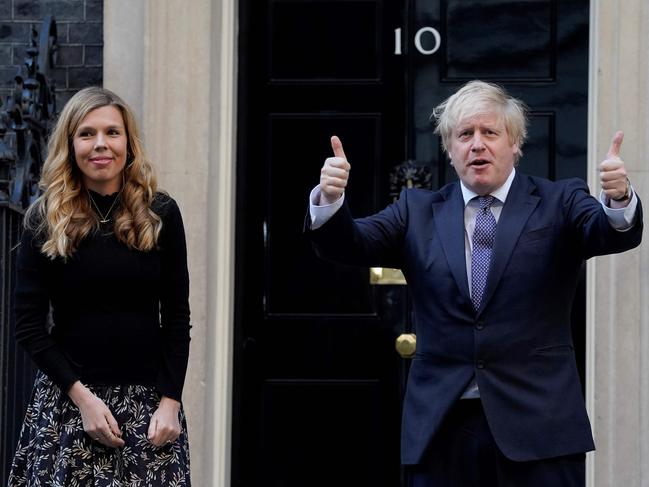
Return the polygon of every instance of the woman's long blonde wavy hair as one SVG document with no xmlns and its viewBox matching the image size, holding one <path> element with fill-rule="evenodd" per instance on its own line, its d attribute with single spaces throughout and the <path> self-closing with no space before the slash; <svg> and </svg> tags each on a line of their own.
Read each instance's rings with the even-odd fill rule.
<svg viewBox="0 0 649 487">
<path fill-rule="evenodd" d="M 122 113 L 127 139 L 127 160 L 122 174 L 121 203 L 115 212 L 113 231 L 118 239 L 130 248 L 145 251 L 155 249 L 162 225 L 161 219 L 151 208 L 158 188 L 153 169 L 145 154 L 133 113 L 123 100 L 109 90 L 97 87 L 89 87 L 77 92 L 65 106 L 48 141 L 48 155 L 44 164 L 39 186 L 43 193 L 28 210 L 25 217 L 25 227 L 42 236 L 42 252 L 51 259 L 60 258 L 66 259 L 74 253 L 83 239 L 100 228 L 99 218 L 90 206 L 89 195 L 82 178 L 82 174 L 76 163 L 73 145 L 73 137 L 81 121 L 93 110 L 106 106 L 115 106 Z"/>
</svg>

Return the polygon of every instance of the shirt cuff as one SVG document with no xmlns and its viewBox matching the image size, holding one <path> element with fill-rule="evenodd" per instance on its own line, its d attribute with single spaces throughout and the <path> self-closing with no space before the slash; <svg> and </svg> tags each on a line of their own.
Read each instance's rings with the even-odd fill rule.
<svg viewBox="0 0 649 487">
<path fill-rule="evenodd" d="M 311 229 L 316 230 L 322 226 L 342 207 L 344 199 L 344 193 L 336 202 L 326 205 L 319 205 L 315 202 L 320 202 L 320 187 L 318 184 L 311 192 L 309 196 L 309 205 L 311 221 Z"/>
<path fill-rule="evenodd" d="M 616 209 L 608 207 L 609 200 L 603 191 L 600 192 L 600 201 L 611 226 L 618 231 L 625 231 L 630 229 L 635 223 L 638 199 L 632 187 L 631 189 L 632 197 L 627 207 Z"/>
</svg>

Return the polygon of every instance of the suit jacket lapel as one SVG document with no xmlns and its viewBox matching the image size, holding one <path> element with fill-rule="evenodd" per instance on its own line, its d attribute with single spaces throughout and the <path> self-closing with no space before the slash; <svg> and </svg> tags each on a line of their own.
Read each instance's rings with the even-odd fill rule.
<svg viewBox="0 0 649 487">
<path fill-rule="evenodd" d="M 436 230 L 442 245 L 448 264 L 460 290 L 467 300 L 470 300 L 467 277 L 465 254 L 464 203 L 459 183 L 451 186 L 441 195 L 444 199 L 433 203 L 432 208 Z"/>
<path fill-rule="evenodd" d="M 517 172 L 502 210 L 497 226 L 491 265 L 485 290 L 478 313 L 482 311 L 492 296 L 501 278 L 526 222 L 540 201 L 540 197 L 532 194 L 536 188 L 529 178 Z"/>
</svg>

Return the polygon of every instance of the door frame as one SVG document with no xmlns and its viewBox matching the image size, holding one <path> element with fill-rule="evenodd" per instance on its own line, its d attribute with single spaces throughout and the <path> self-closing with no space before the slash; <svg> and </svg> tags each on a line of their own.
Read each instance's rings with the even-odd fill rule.
<svg viewBox="0 0 649 487">
<path fill-rule="evenodd" d="M 588 182 L 590 189 L 597 188 L 599 184 L 596 171 L 599 163 L 598 156 L 598 125 L 596 116 L 598 112 L 595 108 L 598 102 L 598 60 L 606 54 L 597 40 L 599 36 L 599 5 L 602 0 L 590 0 L 589 40 L 588 130 L 587 148 L 587 166 Z M 591 259 L 587 264 L 586 311 L 586 402 L 591 422 L 594 426 L 593 414 L 595 399 L 595 333 L 594 304 L 596 288 L 596 280 L 595 263 Z M 590 487 L 595 485 L 594 472 L 594 454 L 587 454 L 586 485 Z M 230 450 L 232 443 L 230 438 L 227 451 L 221 453 L 231 459 Z M 227 163 L 233 163 L 232 172 L 236 171 L 237 159 L 228 159 Z M 232 399 L 233 382 L 229 382 L 228 398 Z M 233 132 L 231 138 L 236 141 L 236 127 L 231 127 Z M 236 229 L 236 222 L 232 222 L 233 226 L 227 230 L 234 233 Z M 234 192 L 230 204 L 236 205 Z M 228 377 L 233 378 L 233 370 L 228 370 Z M 235 330 L 230 330 L 229 337 L 235 336 Z M 230 279 L 230 283 L 234 281 L 234 274 Z M 238 0 L 229 0 L 234 3 L 238 4 Z M 238 99 L 234 105 L 238 109 Z M 605 49 L 613 49 L 604 45 Z M 238 58 L 238 51 L 234 56 Z M 234 321 L 230 324 L 234 328 Z M 236 71 L 236 62 L 233 67 Z M 234 259 L 234 250 L 231 257 Z M 228 0 L 222 0 L 225 4 Z"/>
<path fill-rule="evenodd" d="M 587 165 L 588 183 L 591 190 L 599 186 L 596 170 L 599 164 L 598 153 L 598 136 L 602 130 L 598 130 L 597 106 L 600 102 L 599 97 L 599 86 L 597 73 L 600 59 L 605 58 L 614 48 L 607 45 L 603 46 L 598 42 L 601 26 L 599 14 L 601 10 L 600 5 L 603 0 L 590 0 L 589 40 L 588 132 L 587 148 Z M 587 262 L 586 308 L 586 403 L 591 422 L 594 426 L 593 414 L 595 401 L 595 355 L 596 351 L 595 332 L 595 320 L 596 266 L 592 259 Z M 595 475 L 594 456 L 592 452 L 587 455 L 586 486 L 591 487 L 595 485 Z M 220 453 L 221 457 L 231 458 L 230 451 L 232 444 L 231 438 L 226 442 L 220 442 L 225 448 Z M 231 404 L 233 384 L 230 379 L 227 395 L 220 398 L 222 403 L 229 399 Z M 232 164 L 231 172 L 236 172 L 236 158 L 222 160 L 222 164 Z M 215 3 L 223 3 L 238 4 L 238 0 L 214 0 Z M 231 221 L 232 226 L 222 230 L 234 233 L 236 228 L 236 221 Z M 236 140 L 236 126 L 232 126 L 231 140 Z M 231 380 L 233 376 L 233 370 L 229 369 L 226 374 Z M 234 299 L 233 293 L 227 292 L 228 296 L 220 297 Z M 230 79 L 235 73 L 221 73 Z M 234 206 L 236 202 L 234 192 L 230 203 Z M 212 457 L 216 460 L 220 452 L 214 451 Z M 231 337 L 235 335 L 233 328 L 227 335 Z M 235 62 L 230 65 L 236 71 L 237 62 Z M 238 99 L 234 103 L 235 113 L 238 106 Z M 228 280 L 234 283 L 234 273 Z M 234 248 L 230 257 L 234 261 Z M 238 51 L 233 55 L 238 59 Z M 229 324 L 234 328 L 234 320 Z M 223 303 L 223 298 L 217 300 Z M 230 486 L 229 481 L 224 486 Z M 235 268 L 230 268 L 233 273 Z M 230 428 L 227 433 L 232 433 Z M 232 366 L 231 360 L 228 365 Z M 213 477 L 214 482 L 218 479 Z"/>
</svg>

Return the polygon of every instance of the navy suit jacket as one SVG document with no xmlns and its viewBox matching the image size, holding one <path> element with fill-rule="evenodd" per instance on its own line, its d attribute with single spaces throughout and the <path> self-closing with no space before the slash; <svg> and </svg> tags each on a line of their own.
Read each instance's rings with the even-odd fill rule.
<svg viewBox="0 0 649 487">
<path fill-rule="evenodd" d="M 480 310 L 474 311 L 470 300 L 465 258 L 464 203 L 458 181 L 435 191 L 409 189 L 402 192 L 398 201 L 373 216 L 353 220 L 346 204 L 321 228 L 307 231 L 318 254 L 325 259 L 354 265 L 393 267 L 403 270 L 412 294 L 418 347 L 410 369 L 403 411 L 402 440 L 402 463 L 417 464 L 453 403 L 457 401 L 472 378 L 476 378 L 488 424 L 501 451 L 511 460 L 526 461 L 584 452 L 595 448 L 581 390 L 571 335 L 571 309 L 582 263 L 592 256 L 625 251 L 639 245 L 642 235 L 642 209 L 639 203 L 636 222 L 630 230 L 621 233 L 611 227 L 599 201 L 591 196 L 584 181 L 573 179 L 553 182 L 517 172 L 498 222 L 490 271 Z"/>
</svg>

